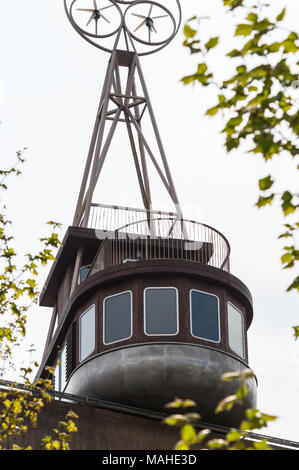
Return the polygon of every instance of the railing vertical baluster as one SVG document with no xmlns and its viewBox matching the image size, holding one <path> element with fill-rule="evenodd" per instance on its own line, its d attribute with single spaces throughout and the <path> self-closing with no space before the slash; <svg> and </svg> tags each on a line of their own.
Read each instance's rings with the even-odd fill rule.
<svg viewBox="0 0 299 470">
<path fill-rule="evenodd" d="M 177 224 L 176 219 L 172 216 L 167 218 L 162 215 L 156 218 L 151 217 L 151 225 L 149 227 L 148 212 L 146 212 L 147 218 L 143 220 L 138 219 L 138 211 L 134 213 L 130 210 L 124 209 L 118 212 L 116 207 L 99 207 L 93 204 L 89 221 L 92 226 L 101 230 L 113 231 L 103 242 L 96 256 L 89 275 L 93 274 L 98 270 L 121 264 L 124 260 L 135 259 L 145 260 L 162 259 L 179 259 L 211 265 L 229 272 L 229 259 L 230 249 L 227 240 L 216 230 L 206 225 L 191 221 L 183 220 L 184 232 Z M 124 223 L 121 227 L 115 227 Z"/>
</svg>

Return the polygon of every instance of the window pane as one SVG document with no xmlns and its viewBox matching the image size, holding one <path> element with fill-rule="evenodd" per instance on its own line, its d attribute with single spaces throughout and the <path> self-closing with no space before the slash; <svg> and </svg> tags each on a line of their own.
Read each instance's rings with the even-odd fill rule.
<svg viewBox="0 0 299 470">
<path fill-rule="evenodd" d="M 95 306 L 92 306 L 81 316 L 80 321 L 80 361 L 84 360 L 88 356 L 94 351 L 95 347 Z"/>
<path fill-rule="evenodd" d="M 82 266 L 80 269 L 79 273 L 79 277 L 78 284 L 82 283 L 86 278 L 90 270 L 91 265 L 86 265 L 88 266 Z"/>
<path fill-rule="evenodd" d="M 232 351 L 233 351 L 241 357 L 244 358 L 245 354 L 244 353 L 244 335 L 243 316 L 241 312 L 235 307 L 230 303 L 228 303 L 228 325 L 229 345 Z"/>
<path fill-rule="evenodd" d="M 131 292 L 126 292 L 106 298 L 104 302 L 104 343 L 108 344 L 127 339 L 132 335 L 132 309 Z"/>
<path fill-rule="evenodd" d="M 201 339 L 204 339 L 215 342 L 220 342 L 219 325 L 219 309 L 218 298 L 213 295 L 193 290 L 191 293 L 191 327 L 192 335 Z"/>
<path fill-rule="evenodd" d="M 54 390 L 56 391 L 60 391 L 60 365 L 58 365 L 55 367 L 54 378 Z"/>
<path fill-rule="evenodd" d="M 178 332 L 178 316 L 177 293 L 175 288 L 151 288 L 145 290 L 145 333 L 149 335 L 176 335 Z"/>
<path fill-rule="evenodd" d="M 64 389 L 66 384 L 66 347 L 64 347 L 64 348 L 61 355 L 61 391 L 63 392 Z"/>
</svg>

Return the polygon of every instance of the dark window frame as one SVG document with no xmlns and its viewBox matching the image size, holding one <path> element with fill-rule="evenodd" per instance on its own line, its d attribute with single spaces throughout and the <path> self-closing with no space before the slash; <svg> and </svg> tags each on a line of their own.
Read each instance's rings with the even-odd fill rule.
<svg viewBox="0 0 299 470">
<path fill-rule="evenodd" d="M 61 390 L 61 369 L 60 364 L 56 364 L 54 371 L 53 377 L 54 387 L 54 391 L 60 392 Z M 56 379 L 55 374 L 56 376 L 56 371 L 58 374 L 58 382 Z M 60 357 L 57 359 L 60 360 Z M 59 383 L 57 385 L 56 381 L 57 382 Z"/>
<path fill-rule="evenodd" d="M 79 344 L 79 363 L 81 363 L 85 360 L 92 354 L 95 352 L 96 346 L 96 306 L 97 305 L 93 304 L 91 306 L 84 310 L 84 312 L 79 316 L 79 320 L 78 324 L 79 328 L 79 336 L 78 340 Z M 94 347 L 92 351 L 82 359 L 81 356 L 81 330 L 82 332 L 81 321 L 83 316 L 93 308 L 94 310 Z"/>
<path fill-rule="evenodd" d="M 191 289 L 189 292 L 189 301 L 190 321 L 190 332 L 192 336 L 194 338 L 209 342 L 216 344 L 220 344 L 221 342 L 221 331 L 220 310 L 220 301 L 219 297 L 215 294 L 197 289 Z M 193 325 L 192 316 L 192 292 L 196 292 L 211 296 L 216 298 L 217 299 L 218 329 L 218 341 L 194 335 L 192 325 Z"/>
<path fill-rule="evenodd" d="M 149 286 L 144 289 L 143 296 L 143 306 L 144 334 L 151 337 L 153 336 L 157 337 L 164 336 L 176 336 L 178 335 L 180 330 L 179 319 L 179 293 L 177 288 L 173 286 L 157 286 L 153 287 Z M 176 322 L 177 328 L 176 333 L 158 333 L 154 334 L 146 332 L 146 292 L 149 290 L 175 290 L 176 294 Z"/>
<path fill-rule="evenodd" d="M 246 358 L 246 354 L 245 325 L 245 316 L 243 312 L 230 301 L 228 301 L 227 304 L 227 319 L 228 339 L 228 346 L 231 351 L 236 355 L 241 358 L 244 359 Z M 235 310 L 239 313 L 242 321 L 241 323 L 242 327 L 242 331 L 241 332 L 243 355 L 241 355 L 231 347 L 230 343 L 230 339 L 229 330 L 230 332 L 229 325 L 229 310 L 228 308 L 230 304 L 233 308 Z"/>
<path fill-rule="evenodd" d="M 103 344 L 106 346 L 120 342 L 122 342 L 130 339 L 133 335 L 133 293 L 130 289 L 125 291 L 116 293 L 117 294 L 110 295 L 104 298 L 103 301 L 103 319 L 102 323 L 103 327 L 103 336 L 102 334 Z M 125 294 L 126 294 L 129 293 L 130 295 L 130 320 L 131 318 L 130 325 L 130 334 L 128 337 L 117 340 L 116 341 L 108 342 L 105 341 L 105 320 L 106 314 L 105 307 L 105 303 L 107 299 Z"/>
</svg>

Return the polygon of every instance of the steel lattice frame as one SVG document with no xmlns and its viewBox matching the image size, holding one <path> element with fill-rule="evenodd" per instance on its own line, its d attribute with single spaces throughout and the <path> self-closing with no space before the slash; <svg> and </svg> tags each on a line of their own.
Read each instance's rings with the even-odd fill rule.
<svg viewBox="0 0 299 470">
<path fill-rule="evenodd" d="M 127 131 L 144 208 L 149 212 L 152 207 L 152 201 L 150 183 L 147 165 L 147 157 L 151 160 L 176 209 L 177 217 L 182 220 L 182 213 L 162 142 L 139 60 L 139 55 L 146 55 L 160 50 L 168 45 L 177 33 L 181 22 L 181 8 L 178 0 L 174 0 L 178 8 L 179 21 L 176 23 L 174 16 L 167 8 L 154 1 L 137 0 L 133 2 L 109 0 L 122 16 L 118 29 L 111 32 L 111 34 L 99 35 L 88 34 L 75 23 L 72 14 L 72 10 L 77 0 L 73 0 L 68 9 L 67 0 L 64 0 L 67 15 L 72 25 L 80 35 L 90 43 L 103 50 L 111 53 L 96 117 L 91 141 L 73 221 L 74 226 L 87 227 L 91 208 L 93 195 L 118 124 L 125 123 Z M 163 42 L 148 43 L 156 49 L 143 53 L 138 53 L 136 47 L 136 41 L 147 45 L 147 41 L 140 41 L 126 26 L 125 16 L 130 7 L 141 4 L 150 5 L 151 11 L 154 5 L 160 8 L 170 17 L 173 24 L 173 32 L 169 38 Z M 158 150 L 155 154 L 142 128 L 142 120 L 146 110 L 150 120 L 150 126 L 155 137 L 155 143 Z M 76 286 L 83 255 L 83 249 L 79 247 L 76 260 L 71 290 L 72 293 Z M 94 38 L 115 36 L 114 44 L 111 50 L 94 42 Z M 126 39 L 127 50 L 123 51 L 118 49 L 121 33 Z M 123 78 L 119 67 L 126 67 L 128 71 L 126 79 Z M 137 95 L 136 86 L 137 79 L 142 92 L 141 96 Z M 128 5 L 124 13 L 118 4 Z M 110 104 L 113 103 L 113 108 L 109 109 Z M 92 1 L 97 6 L 96 0 Z"/>
</svg>

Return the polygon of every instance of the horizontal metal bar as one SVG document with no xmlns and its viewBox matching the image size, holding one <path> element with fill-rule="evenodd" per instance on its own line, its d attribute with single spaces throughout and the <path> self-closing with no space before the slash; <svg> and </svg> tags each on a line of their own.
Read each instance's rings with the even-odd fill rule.
<svg viewBox="0 0 299 470">
<path fill-rule="evenodd" d="M 112 205 L 93 203 L 91 203 L 91 206 L 96 207 L 111 209 L 118 210 L 122 210 L 138 212 L 145 213 L 150 213 L 160 215 L 168 215 L 176 217 L 178 217 L 178 214 L 173 212 L 161 211 L 153 210 L 149 210 L 142 208 L 136 208 L 124 206 Z"/>
<path fill-rule="evenodd" d="M 113 93 L 109 95 L 111 96 L 109 97 L 113 96 L 121 98 L 136 100 L 142 100 L 140 101 L 146 102 L 146 98 L 141 96 L 135 96 L 123 94 Z"/>
<path fill-rule="evenodd" d="M 122 118 L 121 117 L 120 119 L 119 117 L 118 122 L 124 122 L 125 124 L 126 120 Z M 106 117 L 106 120 L 112 121 L 115 119 L 112 117 Z"/>
</svg>

